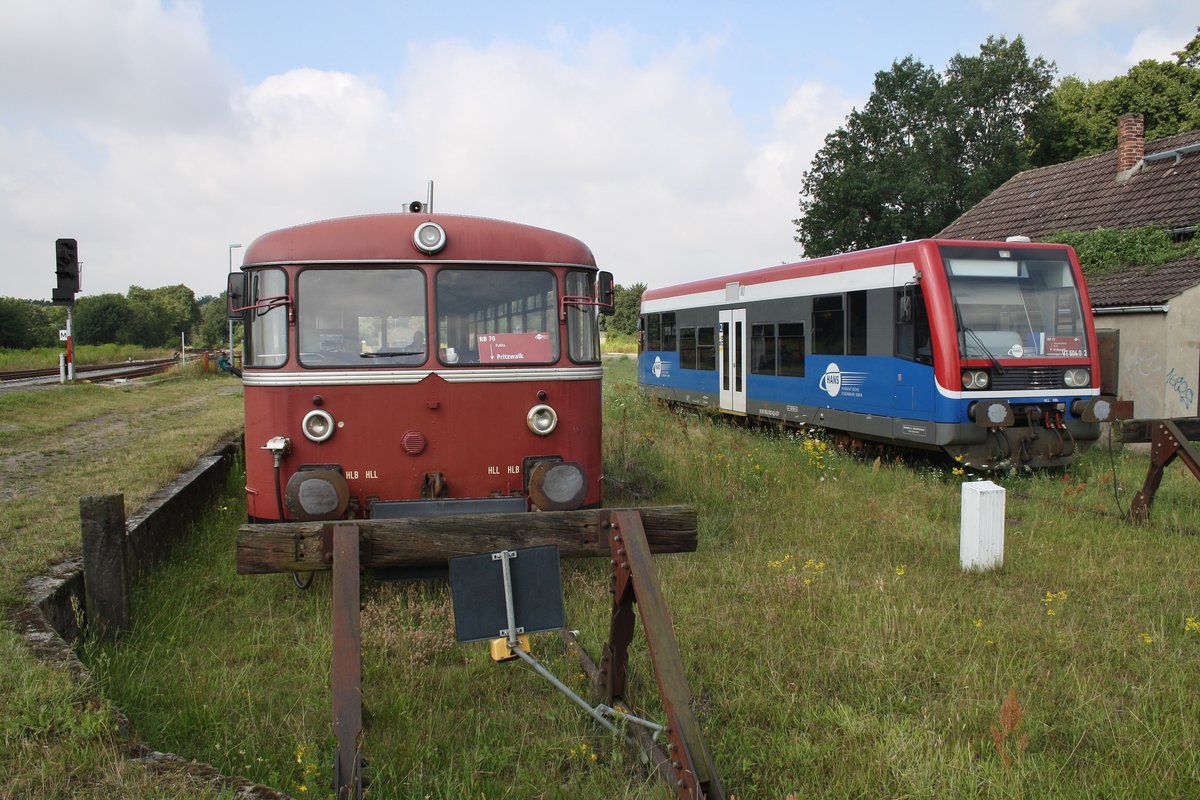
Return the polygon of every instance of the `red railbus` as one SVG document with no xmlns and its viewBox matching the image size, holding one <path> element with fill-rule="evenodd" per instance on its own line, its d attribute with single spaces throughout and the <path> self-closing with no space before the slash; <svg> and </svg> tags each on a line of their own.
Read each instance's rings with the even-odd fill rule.
<svg viewBox="0 0 1200 800">
<path fill-rule="evenodd" d="M 601 364 L 597 315 L 612 310 L 612 275 L 598 271 L 591 250 L 575 238 L 531 226 L 488 219 L 420 212 L 353 217 L 316 222 L 262 235 L 246 249 L 241 271 L 230 276 L 229 314 L 243 321 L 247 515 L 252 522 L 397 517 L 421 514 L 561 510 L 599 506 L 602 498 L 601 429 Z"/>
</svg>

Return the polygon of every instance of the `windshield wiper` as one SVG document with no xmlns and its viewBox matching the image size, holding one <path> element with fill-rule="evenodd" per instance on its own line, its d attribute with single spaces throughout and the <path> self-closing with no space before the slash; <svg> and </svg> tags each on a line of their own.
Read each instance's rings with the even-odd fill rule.
<svg viewBox="0 0 1200 800">
<path fill-rule="evenodd" d="M 998 359 L 975 331 L 964 323 L 957 299 L 952 297 L 959 331 L 971 337 L 972 341 L 981 349 L 986 353 L 994 368 L 998 374 L 1004 374 L 1004 369 Z M 964 357 L 969 357 L 966 352 L 967 348 L 965 338 L 960 338 L 962 345 Z"/>
<path fill-rule="evenodd" d="M 419 350 L 389 351 L 365 352 L 359 355 L 363 358 L 376 358 L 402 356 L 424 355 L 426 350 Z"/>
</svg>

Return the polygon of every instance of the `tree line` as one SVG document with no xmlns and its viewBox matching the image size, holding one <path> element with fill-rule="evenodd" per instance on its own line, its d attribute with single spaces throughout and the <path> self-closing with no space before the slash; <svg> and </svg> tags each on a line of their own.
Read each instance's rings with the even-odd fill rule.
<svg viewBox="0 0 1200 800">
<path fill-rule="evenodd" d="M 909 55 L 876 74 L 872 93 L 862 108 L 851 111 L 844 124 L 828 135 L 802 180 L 799 217 L 792 221 L 806 257 L 815 257 L 933 236 L 1019 171 L 1050 165 L 1115 149 L 1117 117 L 1130 113 L 1143 114 L 1147 141 L 1200 128 L 1200 33 L 1170 61 L 1144 60 L 1119 77 L 1089 83 L 1070 75 L 1055 83 L 1056 65 L 1039 56 L 1030 58 L 1022 38 L 989 37 L 976 55 L 955 55 L 941 73 Z"/>
<path fill-rule="evenodd" d="M 73 340 L 80 345 L 107 344 L 131 344 L 151 348 L 178 347 L 183 333 L 189 347 L 218 348 L 227 341 L 226 306 L 224 295 L 196 298 L 192 290 L 181 284 L 151 289 L 132 286 L 126 294 L 112 293 L 79 296 L 75 301 L 73 313 Z M 59 346 L 59 331 L 66 327 L 66 308 L 49 302 L 3 297 L 0 301 L 0 348 L 24 349 Z"/>
</svg>

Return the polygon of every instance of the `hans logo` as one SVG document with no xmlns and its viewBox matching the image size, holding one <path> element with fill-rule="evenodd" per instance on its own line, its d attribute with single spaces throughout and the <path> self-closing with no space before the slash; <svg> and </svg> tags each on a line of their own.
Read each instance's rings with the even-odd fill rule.
<svg viewBox="0 0 1200 800">
<path fill-rule="evenodd" d="M 861 387 L 868 373 L 862 372 L 841 371 L 836 363 L 831 362 L 820 379 L 818 386 L 831 397 L 836 397 L 843 393 L 848 396 L 861 397 L 862 393 Z"/>
<path fill-rule="evenodd" d="M 652 373 L 657 378 L 668 377 L 670 374 L 669 364 L 662 361 L 661 357 L 656 356 L 651 369 Z"/>
</svg>

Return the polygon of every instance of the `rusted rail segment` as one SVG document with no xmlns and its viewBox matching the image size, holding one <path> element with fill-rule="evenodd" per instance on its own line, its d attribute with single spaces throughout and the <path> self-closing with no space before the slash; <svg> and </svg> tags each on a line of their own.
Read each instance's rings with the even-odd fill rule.
<svg viewBox="0 0 1200 800">
<path fill-rule="evenodd" d="M 645 742 L 657 769 L 680 800 L 724 800 L 725 796 L 693 711 L 679 647 L 651 554 L 693 552 L 697 546 L 696 514 L 691 507 L 677 506 L 629 510 L 600 510 L 363 520 L 334 523 L 285 523 L 241 526 L 237 539 L 237 569 L 241 575 L 333 569 L 334 656 L 332 677 L 334 726 L 337 743 L 335 778 L 339 800 L 362 797 L 361 632 L 359 628 L 359 568 L 444 566 L 450 557 L 553 544 L 564 558 L 610 557 L 613 598 L 609 638 L 598 673 L 580 649 L 601 699 L 616 708 L 628 709 L 625 696 L 629 646 L 633 640 L 635 615 L 640 616 L 667 720 L 665 751 L 652 740 Z"/>
</svg>

